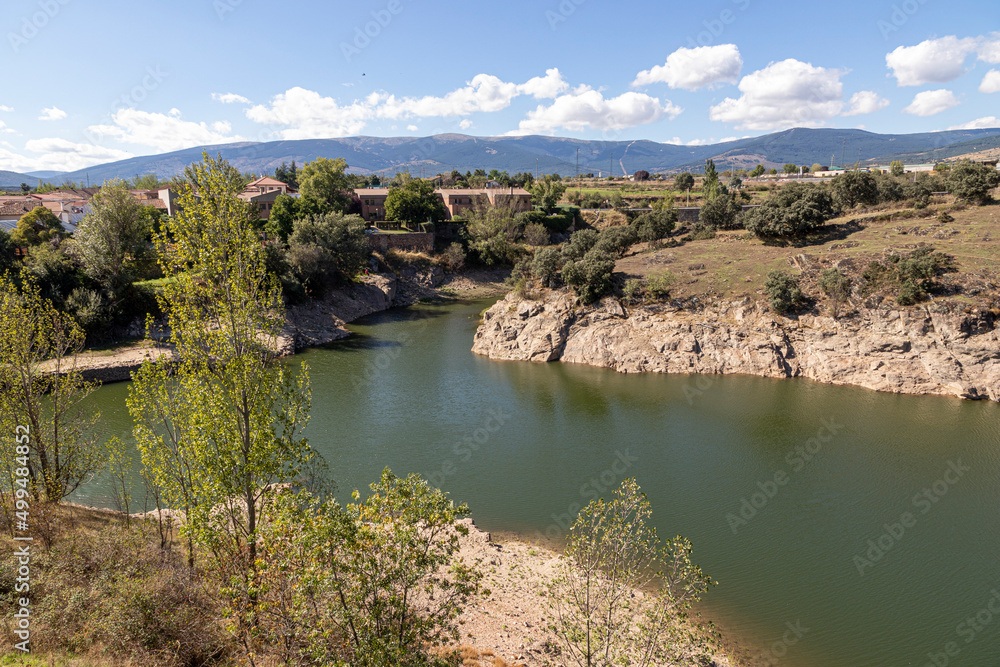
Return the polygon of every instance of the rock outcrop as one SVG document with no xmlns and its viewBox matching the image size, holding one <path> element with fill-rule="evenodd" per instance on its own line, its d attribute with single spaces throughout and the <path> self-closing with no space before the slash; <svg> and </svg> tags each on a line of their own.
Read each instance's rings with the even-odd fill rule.
<svg viewBox="0 0 1000 667">
<path fill-rule="evenodd" d="M 881 391 L 912 394 L 934 394 L 1000 401 L 1000 338 L 993 313 L 972 311 L 937 304 L 911 308 L 871 308 L 841 319 L 809 314 L 786 319 L 747 299 L 719 304 L 697 311 L 675 309 L 665 305 L 626 309 L 614 298 L 584 308 L 569 292 L 551 292 L 537 302 L 510 294 L 487 311 L 474 339 L 473 352 L 495 359 L 579 363 L 608 368 L 621 372 L 747 374 L 768 377 L 803 377 L 826 383 L 855 385 Z"/>
<path fill-rule="evenodd" d="M 290 355 L 301 349 L 326 344 L 352 335 L 343 325 L 366 315 L 386 310 L 396 305 L 397 287 L 398 280 L 394 274 L 368 274 L 359 282 L 330 292 L 323 299 L 288 309 L 285 329 L 280 346 L 282 354 Z"/>
</svg>

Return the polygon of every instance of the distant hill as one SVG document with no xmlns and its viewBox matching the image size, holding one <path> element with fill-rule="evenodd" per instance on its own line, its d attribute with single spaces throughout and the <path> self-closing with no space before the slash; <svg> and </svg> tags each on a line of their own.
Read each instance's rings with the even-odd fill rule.
<svg viewBox="0 0 1000 667">
<path fill-rule="evenodd" d="M 64 175 L 66 172 L 61 171 L 49 170 L 42 171 L 37 171 L 25 172 L 25 175 L 34 177 L 42 179 L 50 179 L 59 177 Z"/>
<path fill-rule="evenodd" d="M 16 172 L 0 170 L 0 190 L 20 190 L 20 183 L 26 183 L 34 188 L 41 182 L 39 178 L 26 174 Z"/>
<path fill-rule="evenodd" d="M 607 174 L 612 167 L 616 176 L 641 170 L 672 173 L 703 170 L 706 158 L 713 158 L 721 168 L 752 167 L 760 162 L 770 169 L 789 162 L 801 165 L 887 162 L 892 159 L 922 162 L 968 153 L 975 146 L 1000 145 L 1000 128 L 889 135 L 851 129 L 818 129 L 796 128 L 768 135 L 703 146 L 684 146 L 646 141 L 599 141 L 540 136 L 508 137 L 477 137 L 459 134 L 444 134 L 427 137 L 357 137 L 213 145 L 107 163 L 47 178 L 50 182 L 61 183 L 65 181 L 100 183 L 111 178 L 127 178 L 150 173 L 165 179 L 181 174 L 185 166 L 200 159 L 202 151 L 220 155 L 241 170 L 257 173 L 272 173 L 282 162 L 303 164 L 318 157 L 344 157 L 353 173 L 384 173 L 389 176 L 399 171 L 428 175 L 455 170 L 495 169 L 511 173 L 524 172 L 557 173 L 568 176 L 576 174 L 578 150 L 580 171 Z M 30 181 L 18 174 L 17 183 Z"/>
</svg>

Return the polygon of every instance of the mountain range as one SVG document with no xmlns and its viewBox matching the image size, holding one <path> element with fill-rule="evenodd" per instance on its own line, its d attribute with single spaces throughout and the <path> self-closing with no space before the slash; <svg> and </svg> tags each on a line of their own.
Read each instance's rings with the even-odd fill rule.
<svg viewBox="0 0 1000 667">
<path fill-rule="evenodd" d="M 960 130 L 909 134 L 879 134 L 856 129 L 821 129 L 795 128 L 762 136 L 704 145 L 677 145 L 650 141 L 588 140 L 543 136 L 478 137 L 459 134 L 443 134 L 426 137 L 359 137 L 250 142 L 203 146 L 155 155 L 140 156 L 69 172 L 33 172 L 29 175 L 0 170 L 0 186 L 15 187 L 26 184 L 77 182 L 99 184 L 108 179 L 153 174 L 165 180 L 180 174 L 186 165 L 199 160 L 203 151 L 222 156 L 242 171 L 269 175 L 282 163 L 301 165 L 318 157 L 343 157 L 353 173 L 394 175 L 398 170 L 427 176 L 442 172 L 482 169 L 516 172 L 558 173 L 567 177 L 576 173 L 631 174 L 638 170 L 672 173 L 704 170 L 705 160 L 711 158 L 722 168 L 751 168 L 759 163 L 771 169 L 790 162 L 800 165 L 842 165 L 884 163 L 898 158 L 908 163 L 933 162 L 968 153 L 1000 147 L 1000 128 Z"/>
</svg>

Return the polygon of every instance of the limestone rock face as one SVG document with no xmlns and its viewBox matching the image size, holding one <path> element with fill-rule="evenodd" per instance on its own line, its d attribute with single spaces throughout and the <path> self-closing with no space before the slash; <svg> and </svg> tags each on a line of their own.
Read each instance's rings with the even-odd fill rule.
<svg viewBox="0 0 1000 667">
<path fill-rule="evenodd" d="M 398 280 L 394 274 L 369 274 L 362 277 L 361 281 L 333 291 L 321 300 L 289 308 L 285 329 L 281 338 L 285 340 L 281 348 L 283 354 L 294 354 L 296 350 L 327 343 L 344 338 L 351 334 L 343 325 L 369 314 L 386 310 L 393 306 L 396 295 Z"/>
<path fill-rule="evenodd" d="M 914 394 L 934 394 L 1000 401 L 1000 335 L 990 314 L 967 313 L 935 305 L 906 309 L 863 309 L 860 314 L 837 319 L 810 314 L 787 319 L 748 299 L 716 305 L 697 312 L 654 306 L 626 309 L 613 297 L 583 308 L 570 293 L 552 291 L 536 302 L 510 294 L 487 311 L 475 336 L 473 352 L 495 359 L 577 363 L 610 368 L 619 372 L 635 372 L 748 374 L 769 377 L 803 377 L 824 383 L 856 385 L 880 391 Z"/>
</svg>

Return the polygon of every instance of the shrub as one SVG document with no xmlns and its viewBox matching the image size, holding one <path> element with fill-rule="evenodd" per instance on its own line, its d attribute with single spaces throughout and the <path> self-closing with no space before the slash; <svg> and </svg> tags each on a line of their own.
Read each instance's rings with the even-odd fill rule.
<svg viewBox="0 0 1000 667">
<path fill-rule="evenodd" d="M 540 246 L 549 244 L 550 240 L 550 234 L 547 228 L 543 224 L 533 223 L 526 226 L 523 234 L 525 242 L 533 246 Z"/>
<path fill-rule="evenodd" d="M 614 257 L 594 247 L 581 259 L 577 261 L 571 260 L 565 264 L 562 270 L 562 276 L 564 281 L 573 287 L 583 303 L 590 303 L 597 300 L 607 292 L 611 285 L 611 278 L 615 264 Z"/>
<path fill-rule="evenodd" d="M 739 227 L 738 221 L 742 208 L 731 195 L 721 195 L 712 200 L 705 202 L 699 211 L 699 222 L 704 225 L 713 227 L 717 229 L 730 229 Z"/>
<path fill-rule="evenodd" d="M 645 290 L 648 295 L 653 298 L 662 298 L 668 295 L 671 288 L 676 282 L 676 276 L 668 270 L 662 272 L 649 275 L 646 280 Z"/>
<path fill-rule="evenodd" d="M 441 265 L 448 271 L 457 271 L 463 267 L 466 259 L 466 252 L 460 243 L 453 242 L 441 253 L 440 260 Z"/>
<path fill-rule="evenodd" d="M 833 198 L 837 206 L 843 210 L 850 209 L 859 204 L 873 205 L 879 202 L 879 188 L 875 176 L 867 172 L 851 171 L 836 176 L 831 182 Z"/>
<path fill-rule="evenodd" d="M 638 235 L 634 227 L 630 226 L 619 226 L 609 228 L 600 233 L 594 248 L 605 253 L 619 257 L 623 257 L 628 251 L 638 240 Z"/>
<path fill-rule="evenodd" d="M 631 223 L 637 234 L 638 240 L 649 243 L 656 243 L 668 235 L 674 230 L 677 220 L 677 211 L 672 209 L 661 209 L 641 214 Z"/>
<path fill-rule="evenodd" d="M 562 253 L 564 258 L 568 260 L 577 260 L 582 259 L 587 252 L 594 247 L 598 239 L 598 231 L 591 229 L 582 229 L 574 232 L 567 243 L 562 246 Z"/>
<path fill-rule="evenodd" d="M 769 272 L 764 288 L 769 298 L 772 310 L 780 314 L 786 313 L 801 307 L 804 297 L 798 285 L 798 280 L 785 272 L 776 270 Z"/>
<path fill-rule="evenodd" d="M 562 267 L 563 261 L 561 253 L 556 248 L 546 247 L 537 249 L 531 262 L 530 269 L 531 273 L 541 281 L 543 285 L 552 287 L 556 284 L 559 272 Z"/>
<path fill-rule="evenodd" d="M 627 280 L 622 288 L 623 296 L 627 303 L 633 304 L 640 302 L 643 289 L 643 283 L 641 279 L 632 278 Z"/>
<path fill-rule="evenodd" d="M 818 229 L 834 215 L 833 201 L 830 195 L 820 187 L 796 183 L 785 186 L 773 194 L 758 208 L 746 211 L 743 215 L 743 223 L 745 228 L 760 238 L 771 239 L 797 235 Z"/>
<path fill-rule="evenodd" d="M 947 191 L 960 200 L 978 204 L 984 204 L 992 201 L 991 191 L 1000 184 L 1000 171 L 984 164 L 963 159 L 952 167 L 947 177 L 946 184 Z"/>
<path fill-rule="evenodd" d="M 835 268 L 831 268 L 822 271 L 818 282 L 821 289 L 831 300 L 833 308 L 834 318 L 838 313 L 840 304 L 850 296 L 851 290 L 851 280 Z"/>
<path fill-rule="evenodd" d="M 367 240 L 364 233 L 364 221 L 360 216 L 329 213 L 321 216 L 312 216 L 295 221 L 289 240 L 287 259 L 291 270 L 306 289 L 315 294 L 322 294 L 331 283 L 349 281 L 363 269 L 370 253 Z"/>
<path fill-rule="evenodd" d="M 710 226 L 707 226 L 699 222 L 694 224 L 690 233 L 683 238 L 684 241 L 692 241 L 712 239 L 716 237 L 716 232 L 714 228 Z"/>
</svg>

